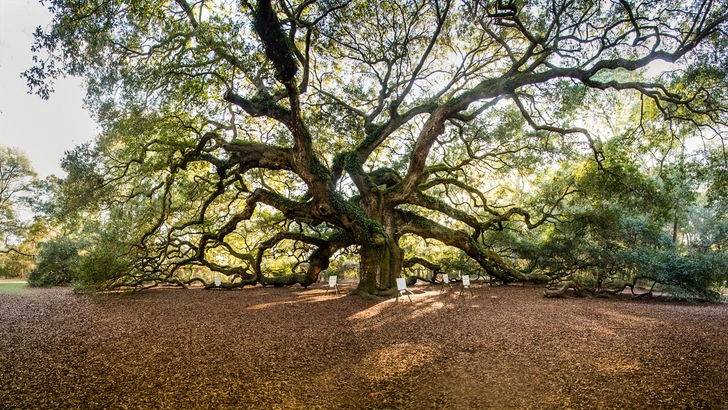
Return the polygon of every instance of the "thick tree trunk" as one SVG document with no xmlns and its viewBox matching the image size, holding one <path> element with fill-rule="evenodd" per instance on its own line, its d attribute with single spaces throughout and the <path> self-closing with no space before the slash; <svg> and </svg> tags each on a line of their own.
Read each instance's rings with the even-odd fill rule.
<svg viewBox="0 0 728 410">
<path fill-rule="evenodd" d="M 360 282 L 358 287 L 356 293 L 362 295 L 368 294 L 381 296 L 392 295 L 396 292 L 396 286 L 395 279 L 401 276 L 403 265 L 403 259 L 404 253 L 398 244 L 399 236 L 397 235 L 393 216 L 390 214 L 385 214 L 380 220 L 383 226 L 387 236 L 386 243 L 380 246 L 368 245 L 362 245 L 360 251 Z"/>
<path fill-rule="evenodd" d="M 392 295 L 396 290 L 395 279 L 400 276 L 402 269 L 403 252 L 393 238 L 388 238 L 386 244 L 382 246 L 362 246 L 360 250 L 360 270 L 361 278 L 356 293 L 362 295 L 366 294 L 383 296 L 386 295 Z"/>
</svg>

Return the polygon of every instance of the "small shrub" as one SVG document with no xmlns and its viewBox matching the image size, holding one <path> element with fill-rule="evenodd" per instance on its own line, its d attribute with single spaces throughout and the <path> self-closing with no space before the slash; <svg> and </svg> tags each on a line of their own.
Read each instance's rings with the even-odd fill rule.
<svg viewBox="0 0 728 410">
<path fill-rule="evenodd" d="M 124 248 L 118 244 L 106 242 L 100 242 L 79 258 L 76 279 L 73 284 L 75 292 L 88 291 L 105 288 L 106 284 L 124 276 L 130 272 L 131 266 L 127 255 L 119 253 Z"/>
<path fill-rule="evenodd" d="M 67 284 L 69 284 L 77 278 L 78 271 L 79 253 L 83 246 L 82 244 L 67 237 L 61 237 L 40 244 L 40 248 L 37 265 L 30 274 L 28 278 L 28 283 L 32 286 L 39 286 L 46 287 Z"/>
</svg>

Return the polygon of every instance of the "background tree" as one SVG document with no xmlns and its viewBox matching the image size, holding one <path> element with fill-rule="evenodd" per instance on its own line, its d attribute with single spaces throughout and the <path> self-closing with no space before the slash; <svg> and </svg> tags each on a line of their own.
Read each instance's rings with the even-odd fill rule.
<svg viewBox="0 0 728 410">
<path fill-rule="evenodd" d="M 28 158 L 23 152 L 16 148 L 0 146 L 0 272 L 3 276 L 10 277 L 27 275 L 32 257 L 35 253 L 33 235 L 37 231 L 30 228 L 30 214 L 29 201 L 36 182 L 36 175 Z"/>
<path fill-rule="evenodd" d="M 127 256 L 132 268 L 103 278 L 103 286 L 180 280 L 184 266 L 197 265 L 225 274 L 231 284 L 311 284 L 340 252 L 358 251 L 361 276 L 359 294 L 389 294 L 403 267 L 402 237 L 412 236 L 437 241 L 462 251 L 494 279 L 546 282 L 562 278 L 548 269 L 523 270 L 508 251 L 490 242 L 491 233 L 516 225 L 521 233 L 558 222 L 564 201 L 575 193 L 574 176 L 566 172 L 544 184 L 533 183 L 563 159 L 578 158 L 603 171 L 607 160 L 601 142 L 580 109 L 586 100 L 606 92 L 631 95 L 671 124 L 687 122 L 710 138 L 718 137 L 725 119 L 726 4 L 713 2 L 471 1 L 256 1 L 122 1 L 84 2 L 52 0 L 53 25 L 36 33 L 36 65 L 25 74 L 31 89 L 47 99 L 52 78 L 69 73 L 87 78 L 89 104 L 104 129 L 87 156 L 71 152 L 68 190 L 83 188 L 88 204 L 102 218 L 128 217 Z M 283 276 L 269 276 L 265 263 L 282 252 L 295 259 L 295 270 Z M 656 78 L 636 76 L 657 61 L 672 63 L 670 73 Z M 612 184 L 619 175 L 607 173 L 599 183 Z"/>
</svg>

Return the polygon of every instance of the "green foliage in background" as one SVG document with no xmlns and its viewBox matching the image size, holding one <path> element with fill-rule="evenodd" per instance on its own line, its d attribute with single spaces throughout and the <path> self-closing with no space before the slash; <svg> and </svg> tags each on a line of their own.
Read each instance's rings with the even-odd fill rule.
<svg viewBox="0 0 728 410">
<path fill-rule="evenodd" d="M 28 278 L 28 283 L 33 286 L 45 286 L 68 285 L 77 280 L 79 273 L 80 252 L 83 250 L 84 244 L 66 237 L 59 237 L 47 241 L 40 245 L 37 265 Z"/>
</svg>

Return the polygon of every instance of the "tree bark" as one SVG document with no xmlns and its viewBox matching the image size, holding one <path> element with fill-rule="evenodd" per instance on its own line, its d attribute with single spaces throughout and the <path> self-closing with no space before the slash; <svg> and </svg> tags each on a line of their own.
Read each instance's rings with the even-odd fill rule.
<svg viewBox="0 0 728 410">
<path fill-rule="evenodd" d="M 678 215 L 676 214 L 674 219 L 673 230 L 673 236 L 672 238 L 673 244 L 677 244 L 677 240 L 679 228 L 679 222 Z"/>
<path fill-rule="evenodd" d="M 402 269 L 403 252 L 394 239 L 388 236 L 386 243 L 380 246 L 365 245 L 361 246 L 360 253 L 360 281 L 356 293 L 361 295 L 366 294 L 382 296 L 394 294 L 396 288 L 395 279 L 400 277 Z"/>
<path fill-rule="evenodd" d="M 396 231 L 395 220 L 392 212 L 382 212 L 378 218 L 372 218 L 381 223 L 386 234 L 386 242 L 382 245 L 365 244 L 360 247 L 360 280 L 359 285 L 355 293 L 377 295 L 381 296 L 392 295 L 396 292 L 396 278 L 400 277 L 403 267 L 404 251 L 398 246 L 399 236 Z"/>
</svg>

